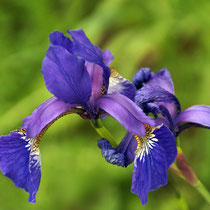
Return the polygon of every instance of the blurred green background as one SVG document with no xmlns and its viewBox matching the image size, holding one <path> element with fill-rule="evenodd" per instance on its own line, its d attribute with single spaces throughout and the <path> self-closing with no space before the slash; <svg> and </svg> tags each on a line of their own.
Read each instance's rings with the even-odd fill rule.
<svg viewBox="0 0 210 210">
<path fill-rule="evenodd" d="M 141 67 L 151 67 L 155 72 L 166 66 L 170 70 L 175 86 L 176 95 L 179 99 L 183 109 L 195 104 L 210 104 L 210 0 L 195 1 L 167 0 L 148 1 L 134 0 L 107 0 L 103 1 L 91 0 L 38 0 L 34 1 L 22 0 L 0 0 L 0 120 L 0 135 L 5 135 L 20 126 L 24 117 L 30 114 L 40 104 L 51 96 L 45 87 L 40 67 L 49 43 L 48 34 L 56 29 L 64 32 L 68 29 L 74 29 L 83 28 L 92 42 L 100 46 L 103 50 L 107 48 L 114 54 L 115 58 L 112 64 L 123 76 L 131 80 L 134 73 Z M 42 178 L 40 188 L 37 195 L 37 205 L 27 203 L 28 194 L 22 190 L 14 187 L 13 183 L 0 173 L 0 210 L 25 209 L 30 210 L 84 210 L 132 210 L 143 209 L 178 210 L 179 206 L 174 192 L 170 184 L 149 194 L 149 201 L 146 206 L 142 207 L 138 197 L 130 192 L 132 173 L 132 165 L 126 169 L 110 165 L 103 159 L 97 146 L 98 137 L 88 122 L 75 115 L 71 115 L 60 120 L 53 125 L 44 137 L 40 146 L 42 157 Z M 210 168 L 209 164 L 210 154 L 210 131 L 201 129 L 192 129 L 182 134 L 181 138 L 182 146 L 188 160 L 200 179 L 210 191 Z M 190 186 L 169 172 L 169 182 L 177 186 L 180 190 L 190 209 L 203 210 L 210 208 L 199 194 Z M 126 132 L 114 119 L 105 119 L 104 122 L 119 142 Z"/>
</svg>

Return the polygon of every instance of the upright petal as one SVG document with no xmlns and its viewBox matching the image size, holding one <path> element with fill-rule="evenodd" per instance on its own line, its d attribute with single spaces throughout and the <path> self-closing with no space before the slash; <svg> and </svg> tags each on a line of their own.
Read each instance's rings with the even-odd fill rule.
<svg viewBox="0 0 210 210">
<path fill-rule="evenodd" d="M 175 160 L 177 155 L 177 151 L 176 147 L 175 138 L 168 128 L 164 126 L 161 127 L 153 129 L 145 138 L 137 137 L 138 147 L 137 145 L 136 155 L 134 163 L 133 175 L 131 192 L 137 194 L 140 198 L 143 205 L 145 205 L 147 201 L 149 191 L 155 190 L 164 185 L 167 184 L 167 171 L 170 166 Z"/>
<path fill-rule="evenodd" d="M 64 36 L 64 34 L 63 33 L 58 31 L 55 31 L 49 34 L 50 42 L 54 45 L 58 45 L 63 47 L 70 52 L 71 52 L 72 48 L 72 43 L 70 39 L 68 37 Z"/>
<path fill-rule="evenodd" d="M 112 55 L 110 50 L 107 49 L 103 51 L 105 52 L 102 53 L 103 60 L 105 65 L 108 66 L 109 66 L 114 58 L 114 56 Z"/>
<path fill-rule="evenodd" d="M 88 100 L 91 94 L 91 82 L 90 77 L 88 73 L 84 64 L 84 60 L 77 57 L 71 54 L 64 48 L 60 46 L 56 45 L 54 46 L 50 46 L 43 61 L 42 67 L 42 71 L 44 78 L 46 86 L 50 92 L 60 99 L 66 102 L 71 104 L 75 103 L 80 104 L 86 106 Z"/>
<path fill-rule="evenodd" d="M 75 104 L 68 104 L 60 100 L 55 97 L 52 97 L 43 103 L 36 109 L 34 111 L 31 115 L 27 117 L 23 120 L 23 124 L 21 127 L 27 130 L 27 138 L 33 138 L 39 134 L 45 126 L 46 126 L 55 119 L 66 111 L 73 107 L 78 106 Z"/>
<path fill-rule="evenodd" d="M 166 68 L 165 68 L 161 70 L 155 74 L 152 74 L 149 80 L 146 84 L 148 85 L 155 86 L 159 86 L 172 94 L 174 94 L 174 87 L 173 82 L 171 78 L 171 76 L 169 72 Z"/>
<path fill-rule="evenodd" d="M 210 106 L 204 105 L 195 105 L 188 108 L 182 112 L 176 117 L 175 121 L 175 125 L 177 126 L 182 123 L 193 123 L 198 124 L 202 126 L 210 128 Z"/>
<path fill-rule="evenodd" d="M 91 97 L 89 99 L 89 103 L 94 106 L 95 100 L 103 94 L 103 68 L 100 66 L 94 63 L 87 62 L 85 63 L 88 73 L 89 73 L 92 84 L 92 90 Z"/>
<path fill-rule="evenodd" d="M 94 103 L 95 101 L 98 97 L 107 93 L 107 83 L 104 79 L 104 75 L 103 74 L 104 72 L 102 67 L 95 63 L 90 62 L 86 61 L 85 63 L 86 67 L 91 79 L 92 83 L 92 92 L 91 96 L 89 100 L 92 105 L 94 106 Z M 104 51 L 102 55 L 103 55 L 103 59 L 105 64 L 108 65 L 110 64 L 114 57 L 113 56 L 109 50 L 108 49 Z M 109 86 L 110 88 L 110 85 Z"/>
<path fill-rule="evenodd" d="M 41 165 L 39 149 L 34 147 L 33 146 L 33 139 L 27 139 L 24 131 L 21 130 L 17 131 L 12 131 L 9 135 L 0 137 L 0 168 L 3 174 L 12 180 L 16 186 L 23 189 L 29 193 L 29 197 L 28 201 L 34 203 L 35 203 L 35 197 L 39 187 L 41 176 Z"/>
<path fill-rule="evenodd" d="M 72 53 L 75 55 L 79 56 L 90 62 L 92 62 L 101 65 L 103 64 L 103 60 L 102 53 L 99 49 L 94 46 L 87 37 L 82 29 L 78 29 L 80 30 L 68 30 L 68 32 L 71 36 L 73 41 L 73 49 Z"/>
<path fill-rule="evenodd" d="M 153 119 L 145 115 L 141 109 L 132 101 L 128 98 L 120 94 L 113 94 L 111 95 L 105 95 L 97 99 L 96 104 L 99 107 L 105 111 L 117 120 L 129 131 L 137 134 L 143 136 L 145 135 L 145 129 L 143 123 L 148 123 L 146 124 L 154 125 L 154 123 Z"/>
<path fill-rule="evenodd" d="M 141 68 L 140 70 L 136 72 L 133 78 L 133 82 L 137 89 L 140 89 L 144 84 L 150 80 L 152 74 L 150 68 Z"/>
<path fill-rule="evenodd" d="M 109 63 L 111 59 L 109 54 L 109 58 L 107 59 L 108 52 L 106 52 L 102 54 L 101 50 L 95 45 L 93 45 L 87 37 L 82 29 L 78 29 L 80 30 L 70 30 L 67 32 L 71 35 L 73 42 L 73 46 L 72 53 L 77 56 L 79 56 L 88 61 L 99 65 L 104 69 L 103 76 L 104 74 L 104 83 L 107 89 L 109 81 L 110 71 L 107 65 L 105 65 L 104 61 L 108 63 Z"/>
<path fill-rule="evenodd" d="M 122 77 L 114 68 L 110 68 L 111 74 L 110 78 L 109 79 L 109 83 L 108 92 L 106 93 L 110 94 L 114 94 L 119 93 L 126 96 L 132 100 L 134 100 L 135 95 L 136 93 L 136 89 L 134 85 L 129 81 Z"/>
</svg>

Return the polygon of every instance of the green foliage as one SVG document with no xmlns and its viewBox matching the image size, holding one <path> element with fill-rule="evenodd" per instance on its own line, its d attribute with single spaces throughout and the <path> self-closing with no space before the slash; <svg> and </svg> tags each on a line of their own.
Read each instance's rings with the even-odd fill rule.
<svg viewBox="0 0 210 210">
<path fill-rule="evenodd" d="M 150 66 L 155 72 L 166 66 L 171 72 L 174 81 L 176 93 L 181 102 L 183 109 L 194 104 L 210 104 L 209 82 L 210 78 L 210 15 L 210 1 L 204 0 L 197 2 L 190 0 L 185 1 L 177 0 L 167 1 L 115 0 L 98 1 L 72 0 L 43 0 L 29 1 L 1 0 L 0 5 L 0 82 L 1 86 L 0 91 L 0 134 L 4 135 L 20 126 L 23 118 L 28 115 L 40 104 L 50 96 L 44 85 L 40 69 L 42 60 L 48 47 L 48 34 L 55 30 L 65 31 L 69 29 L 83 28 L 93 43 L 97 44 L 103 49 L 109 48 L 116 57 L 112 65 L 124 76 L 131 79 L 133 74 L 141 67 Z M 36 205 L 27 203 L 27 193 L 14 187 L 13 183 L 2 175 L 0 175 L 0 210 L 21 209 L 33 210 L 32 209 L 46 210 L 60 209 L 65 210 L 69 209 L 106 210 L 165 209 L 175 210 L 179 209 L 175 194 L 170 186 L 163 187 L 157 191 L 150 193 L 148 205 L 142 207 L 137 196 L 130 193 L 132 165 L 126 169 L 110 165 L 103 159 L 97 146 L 97 135 L 88 122 L 72 115 L 60 120 L 52 126 L 44 137 L 41 144 L 42 164 L 42 178 Z M 201 181 L 210 189 L 209 166 L 210 131 L 198 129 L 193 129 L 181 135 L 181 143 L 189 163 L 194 169 Z M 197 192 L 170 172 L 169 180 L 179 188 L 191 209 L 210 209 Z M 112 119 L 104 119 L 105 123 L 119 143 L 125 132 L 123 128 Z"/>
</svg>

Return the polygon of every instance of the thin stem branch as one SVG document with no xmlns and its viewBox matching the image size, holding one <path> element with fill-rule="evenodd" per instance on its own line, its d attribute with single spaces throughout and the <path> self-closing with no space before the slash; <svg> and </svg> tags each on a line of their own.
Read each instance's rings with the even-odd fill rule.
<svg viewBox="0 0 210 210">
<path fill-rule="evenodd" d="M 187 182 L 197 190 L 200 194 L 206 201 L 210 206 L 210 194 L 206 188 L 198 178 L 196 176 L 196 181 L 197 182 L 193 183 L 186 179 L 186 178 L 178 168 L 176 165 L 176 163 L 174 163 L 170 168 L 171 172 L 172 171 L 178 176 Z"/>
<path fill-rule="evenodd" d="M 210 194 L 206 188 L 201 182 L 199 179 L 198 182 L 196 184 L 192 184 L 192 186 L 196 188 L 197 190 L 207 202 L 210 206 Z"/>
<path fill-rule="evenodd" d="M 96 119 L 98 120 L 91 121 L 91 124 L 92 126 L 96 131 L 99 135 L 99 136 L 108 140 L 111 144 L 113 148 L 116 148 L 118 146 L 113 137 L 110 133 L 102 124 L 102 123 L 100 119 Z"/>
<path fill-rule="evenodd" d="M 176 196 L 179 206 L 181 210 L 189 210 L 189 208 L 186 201 L 185 200 L 181 193 L 179 189 L 176 185 L 171 182 L 170 181 L 170 186 L 171 188 L 174 192 Z"/>
</svg>

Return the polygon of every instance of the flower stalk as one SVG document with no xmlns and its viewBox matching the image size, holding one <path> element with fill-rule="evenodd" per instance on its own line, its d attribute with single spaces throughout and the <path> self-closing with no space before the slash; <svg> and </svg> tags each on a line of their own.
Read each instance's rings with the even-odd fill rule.
<svg viewBox="0 0 210 210">
<path fill-rule="evenodd" d="M 110 133 L 103 125 L 100 119 L 96 119 L 98 120 L 92 120 L 90 121 L 92 126 L 96 131 L 99 135 L 99 136 L 108 140 L 111 144 L 113 148 L 116 148 L 118 146 L 113 137 Z"/>
<path fill-rule="evenodd" d="M 210 206 L 210 194 L 206 188 L 198 178 L 193 170 L 187 163 L 181 148 L 180 145 L 180 141 L 178 137 L 177 139 L 177 147 L 178 153 L 177 158 L 173 165 L 170 167 L 171 171 L 172 171 L 181 178 L 186 181 L 194 187 L 206 201 Z"/>
</svg>

